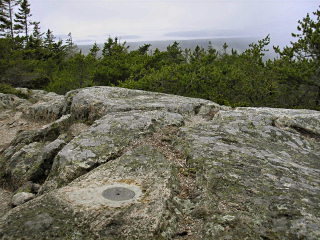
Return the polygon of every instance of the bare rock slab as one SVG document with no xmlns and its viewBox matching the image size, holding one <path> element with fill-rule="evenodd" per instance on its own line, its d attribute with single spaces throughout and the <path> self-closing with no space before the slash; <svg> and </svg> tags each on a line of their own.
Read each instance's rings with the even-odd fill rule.
<svg viewBox="0 0 320 240">
<path fill-rule="evenodd" d="M 0 218 L 7 212 L 11 209 L 10 205 L 12 194 L 11 192 L 5 190 L 0 188 Z"/>
<path fill-rule="evenodd" d="M 7 217 L 0 222 L 0 228 L 4 237 L 8 236 L 18 238 L 26 236 L 37 239 L 53 234 L 57 238 L 61 238 L 75 235 L 80 239 L 85 239 L 89 236 L 98 236 L 103 239 L 149 239 L 156 236 L 164 238 L 170 237 L 174 231 L 176 217 L 170 206 L 170 202 L 178 188 L 177 178 L 172 164 L 162 154 L 152 147 L 148 146 L 142 146 L 114 161 L 104 164 L 65 187 L 59 189 L 44 195 L 11 211 Z M 112 197 L 106 198 L 105 191 L 115 188 L 124 190 L 130 193 L 129 196 L 117 198 L 117 191 L 111 192 Z M 66 212 L 70 212 L 67 218 L 63 219 Z M 68 226 L 74 226 L 73 230 Z"/>
<path fill-rule="evenodd" d="M 27 192 L 20 192 L 18 193 L 14 195 L 13 195 L 11 203 L 14 206 L 18 206 L 23 204 L 28 201 L 29 201 L 35 197 L 35 195 L 31 193 Z"/>
<path fill-rule="evenodd" d="M 42 189 L 43 192 L 62 186 L 94 168 L 100 165 L 118 157 L 124 152 L 127 147 L 135 141 L 153 133 L 157 128 L 161 128 L 167 126 L 179 126 L 183 125 L 184 118 L 179 114 L 155 110 L 157 111 L 137 111 L 114 113 L 109 114 L 96 121 L 89 129 L 83 132 L 63 148 L 57 155 L 53 163 L 52 169 L 48 178 Z"/>
<path fill-rule="evenodd" d="M 297 239 L 316 240 L 320 238 L 320 111 L 265 108 L 230 108 L 205 100 L 141 91 L 108 87 L 93 87 L 72 91 L 63 96 L 36 90 L 22 90 L 31 97 L 26 101 L 12 95 L 0 94 L 0 137 L 5 140 L 0 145 L 0 186 L 8 190 L 0 190 L 0 239 L 188 239 L 192 240 L 203 239 L 269 239 Z M 18 193 L 13 197 L 16 207 L 10 208 L 13 193 Z"/>
<path fill-rule="evenodd" d="M 136 110 L 144 111 L 161 110 L 187 115 L 193 115 L 199 112 L 204 107 L 202 111 L 214 109 L 227 109 L 227 108 L 206 100 L 193 98 L 188 98 L 179 96 L 136 90 L 108 87 L 91 87 L 93 88 L 88 88 L 72 91 L 65 96 L 70 102 L 70 110 L 72 115 L 76 118 L 92 120 L 95 120 L 109 113 L 116 112 L 124 112 Z"/>
<path fill-rule="evenodd" d="M 198 231 L 205 239 L 316 239 L 320 237 L 320 210 L 319 206 L 320 188 L 320 143 L 317 137 L 303 133 L 315 131 L 320 119 L 320 113 L 315 111 L 301 110 L 259 109 L 247 109 L 244 108 L 232 111 L 220 111 L 213 121 L 200 123 L 181 128 L 181 147 L 189 156 L 187 162 L 196 179 L 196 185 L 202 187 L 195 200 L 195 208 L 206 207 L 205 219 Z M 280 127 L 272 123 L 285 117 L 296 125 L 285 124 Z M 306 129 L 304 132 L 291 126 L 298 126 L 298 122 L 301 128 Z M 194 216 L 190 213 L 190 217 L 196 221 L 198 213 Z"/>
</svg>

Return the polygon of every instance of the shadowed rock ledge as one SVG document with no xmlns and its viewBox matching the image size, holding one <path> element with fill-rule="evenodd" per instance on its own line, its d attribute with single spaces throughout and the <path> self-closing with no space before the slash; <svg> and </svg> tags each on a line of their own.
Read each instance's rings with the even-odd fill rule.
<svg viewBox="0 0 320 240">
<path fill-rule="evenodd" d="M 262 239 L 320 239 L 320 111 L 261 108 L 230 108 L 205 100 L 134 90 L 106 87 L 93 87 L 72 91 L 63 96 L 36 90 L 19 89 L 30 96 L 27 100 L 11 95 L 0 94 L 0 239 L 6 239 Z"/>
</svg>

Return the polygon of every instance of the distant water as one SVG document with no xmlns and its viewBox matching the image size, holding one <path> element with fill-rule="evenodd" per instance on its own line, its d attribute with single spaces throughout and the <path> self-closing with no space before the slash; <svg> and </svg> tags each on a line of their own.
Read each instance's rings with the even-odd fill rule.
<svg viewBox="0 0 320 240">
<path fill-rule="evenodd" d="M 181 40 L 176 40 L 179 44 L 182 49 L 189 49 L 193 50 L 197 45 L 207 50 L 210 42 L 211 42 L 213 48 L 217 49 L 218 51 L 222 51 L 222 47 L 226 42 L 230 53 L 232 48 L 238 51 L 238 52 L 242 52 L 248 48 L 250 44 L 259 40 L 258 38 L 216 38 L 212 39 L 203 39 Z M 152 51 L 157 48 L 162 51 L 166 50 L 167 46 L 171 45 L 175 40 L 164 40 L 162 41 L 149 41 L 131 42 L 127 42 L 126 45 L 129 46 L 129 50 L 135 50 L 144 45 L 145 44 L 151 44 L 150 50 Z M 82 52 L 84 54 L 88 54 L 92 46 L 93 45 L 78 45 L 78 47 Z M 266 58 L 272 58 L 276 56 L 272 50 L 266 53 Z M 102 49 L 104 44 L 97 44 Z M 268 47 L 271 49 L 273 47 Z"/>
</svg>

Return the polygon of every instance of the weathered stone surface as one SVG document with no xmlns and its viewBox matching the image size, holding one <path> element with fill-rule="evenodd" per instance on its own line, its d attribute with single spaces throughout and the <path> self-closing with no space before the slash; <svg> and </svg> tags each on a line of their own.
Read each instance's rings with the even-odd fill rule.
<svg viewBox="0 0 320 240">
<path fill-rule="evenodd" d="M 4 190 L 0 188 L 0 218 L 4 215 L 11 209 L 10 205 L 11 201 L 12 193 L 8 191 Z"/>
<path fill-rule="evenodd" d="M 3 184 L 8 178 L 7 172 L 16 180 L 4 186 L 17 190 L 37 193 L 35 199 L 9 210 L 8 204 L 0 205 L 5 210 L 0 219 L 0 238 L 7 239 L 221 239 L 320 239 L 320 111 L 261 108 L 228 108 L 208 101 L 162 94 L 107 87 L 93 87 L 70 92 L 64 97 L 40 91 L 32 91 L 33 102 L 20 104 L 33 106 L 37 96 L 43 102 L 57 102 L 60 111 L 53 111 L 49 105 L 44 104 L 41 112 L 47 116 L 63 116 L 57 120 L 37 130 L 19 132 L 10 144 L 3 145 L 4 150 L 0 156 L 0 176 Z M 115 196 L 109 198 L 103 195 L 106 190 L 114 188 L 127 189 L 128 196 L 123 198 Z M 2 119 L 19 111 L 19 99 L 15 99 L 12 107 L 5 110 Z M 0 198 L 8 199 L 7 195 L 1 189 Z M 38 119 L 29 111 L 27 119 Z"/>
<path fill-rule="evenodd" d="M 32 105 L 28 101 L 24 99 L 20 99 L 20 98 L 14 95 L 10 94 L 6 94 L 0 93 L 0 110 L 8 109 L 13 108 L 15 108 L 22 105 L 25 106 Z"/>
<path fill-rule="evenodd" d="M 150 239 L 157 235 L 167 238 L 171 236 L 174 231 L 175 214 L 170 212 L 170 201 L 178 187 L 177 177 L 172 163 L 167 160 L 162 154 L 152 147 L 148 146 L 142 146 L 127 153 L 118 159 L 95 169 L 67 186 L 46 194 L 30 203 L 25 204 L 17 210 L 13 209 L 6 218 L 1 232 L 4 238 L 9 237 L 20 238 L 26 236 L 39 239 L 53 233 L 56 238 L 66 238 L 70 236 L 77 236 L 77 239 L 84 239 L 88 236 L 95 236 L 104 239 Z M 102 197 L 103 191 L 110 185 L 120 185 L 141 193 L 131 201 L 110 201 Z M 66 230 L 65 221 L 76 228 Z M 68 215 L 64 220 L 64 212 L 73 212 Z M 41 223 L 40 219 L 45 219 L 46 223 Z M 19 219 L 16 218 L 19 213 Z"/>
<path fill-rule="evenodd" d="M 0 173 L 7 176 L 7 181 L 9 181 L 17 187 L 21 186 L 24 182 L 28 181 L 32 181 L 36 183 L 42 183 L 46 178 L 50 172 L 54 157 L 61 149 L 66 143 L 63 139 L 58 138 L 52 142 L 44 141 L 44 137 L 41 142 L 41 131 L 32 134 L 30 139 L 31 143 L 19 144 L 15 146 L 14 145 L 7 149 L 4 153 L 4 157 L 0 161 L 1 166 Z M 32 142 L 32 137 L 34 137 L 35 142 Z M 51 131 L 45 131 L 47 133 Z"/>
<path fill-rule="evenodd" d="M 6 158 L 1 161 L 2 166 L 5 170 L 5 173 L 10 176 L 12 182 L 19 184 L 20 182 L 21 184 L 25 181 L 28 181 L 33 171 L 33 166 L 36 166 L 40 164 L 41 158 L 40 160 L 41 150 L 44 145 L 42 142 L 33 142 L 23 147 L 18 151 L 13 154 L 10 158 Z"/>
<path fill-rule="evenodd" d="M 20 131 L 33 131 L 42 128 L 46 124 L 60 118 L 64 113 L 66 102 L 63 97 L 54 93 L 50 93 L 40 90 L 28 90 L 23 88 L 19 88 L 19 91 L 23 93 L 29 97 L 28 100 L 24 99 L 21 99 L 14 95 L 0 93 L 0 135 L 2 139 L 0 142 L 0 152 L 4 150 L 7 146 L 15 137 Z M 65 116 L 61 117 L 65 119 Z"/>
<path fill-rule="evenodd" d="M 42 90 L 29 90 L 21 88 L 18 88 L 19 91 L 22 92 L 29 97 L 29 100 L 21 99 L 14 95 L 8 94 L 4 94 L 0 93 L 0 109 L 16 108 L 18 110 L 22 112 L 32 119 L 39 120 L 51 121 L 55 120 L 59 118 L 63 115 L 63 111 L 65 107 L 65 103 L 64 96 L 58 95 L 51 92 L 49 93 Z"/>
<path fill-rule="evenodd" d="M 29 93 L 31 100 L 35 101 L 35 103 L 29 108 L 27 113 L 26 113 L 30 118 L 38 120 L 42 120 L 51 121 L 59 119 L 63 114 L 64 104 L 65 104 L 64 97 L 65 96 L 58 95 L 52 92 L 48 93 L 44 91 L 38 90 L 33 90 Z"/>
<path fill-rule="evenodd" d="M 39 102 L 30 107 L 30 117 L 32 117 L 41 120 L 55 120 L 59 118 L 62 114 L 62 112 L 64 105 L 64 98 L 60 96 L 59 95 L 60 98 L 56 100 L 51 100 L 44 102 Z M 54 99 L 53 95 L 52 98 Z"/>
<path fill-rule="evenodd" d="M 84 227 L 85 226 L 78 227 L 77 222 L 78 222 L 77 218 L 67 204 L 66 204 L 53 196 L 49 196 L 41 196 L 20 206 L 15 207 L 2 218 L 0 218 L 0 238 L 5 239 L 73 239 L 97 239 L 94 235 L 90 234 L 89 229 Z M 8 221 L 10 218 L 12 222 Z"/>
<path fill-rule="evenodd" d="M 207 106 L 207 111 L 214 109 L 219 109 L 226 108 L 212 102 L 200 99 L 188 98 L 179 96 L 156 93 L 142 91 L 108 87 L 92 87 L 73 91 L 66 95 L 68 99 L 73 95 L 70 110 L 72 115 L 76 118 L 82 119 L 95 120 L 103 116 L 108 113 L 117 112 L 123 112 L 135 110 L 147 111 L 158 110 L 163 110 L 176 113 L 193 115 L 199 112 L 202 107 Z"/>
<path fill-rule="evenodd" d="M 18 193 L 14 195 L 13 194 L 12 200 L 11 202 L 13 206 L 18 206 L 23 204 L 28 201 L 29 201 L 35 197 L 35 195 L 31 193 L 27 192 L 20 192 Z"/>
<path fill-rule="evenodd" d="M 197 187 L 202 185 L 202 189 L 194 200 L 194 208 L 206 206 L 208 213 L 199 232 L 206 239 L 246 239 L 317 239 L 320 235 L 319 201 L 320 191 L 320 150 L 319 139 L 302 134 L 294 129 L 277 127 L 273 125 L 274 121 L 281 120 L 285 117 L 293 122 L 299 120 L 299 128 L 310 130 L 319 123 L 320 117 L 319 112 L 303 110 L 255 109 L 241 109 L 230 111 L 222 111 L 211 121 L 188 126 L 181 129 L 180 148 L 187 152 L 189 157 L 187 163 L 194 173 Z"/>
<path fill-rule="evenodd" d="M 180 114 L 157 111 L 144 112 L 142 111 L 132 111 L 130 114 L 121 112 L 110 114 L 98 120 L 87 130 L 74 139 L 58 153 L 55 159 L 49 176 L 41 191 L 47 191 L 66 184 L 85 173 L 98 166 L 120 156 L 131 143 L 151 133 L 157 129 L 166 126 L 181 126 L 183 123 L 183 118 Z"/>
</svg>

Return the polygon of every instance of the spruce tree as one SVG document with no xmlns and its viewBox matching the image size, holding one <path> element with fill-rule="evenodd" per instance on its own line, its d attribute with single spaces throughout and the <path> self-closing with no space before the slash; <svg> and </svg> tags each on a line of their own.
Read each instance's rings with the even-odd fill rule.
<svg viewBox="0 0 320 240">
<path fill-rule="evenodd" d="M 67 40 L 66 38 L 66 43 L 68 47 L 72 48 L 74 44 L 73 41 L 72 37 L 72 33 L 70 32 L 69 32 Z"/>
<path fill-rule="evenodd" d="M 72 34 L 71 31 L 68 35 L 68 37 L 65 41 L 66 45 L 64 46 L 63 46 L 66 52 L 68 58 L 73 57 L 76 53 L 78 49 L 74 42 L 73 41 Z"/>
<path fill-rule="evenodd" d="M 98 47 L 97 43 L 94 43 L 94 44 L 90 50 L 90 51 L 89 55 L 95 58 L 97 58 L 98 53 L 100 50 L 99 45 Z"/>
<path fill-rule="evenodd" d="M 3 0 L 0 0 L 0 32 L 1 36 L 5 36 L 6 35 L 5 30 L 7 29 L 9 25 L 7 13 L 7 9 L 4 7 L 6 7 Z"/>
<path fill-rule="evenodd" d="M 319 9 L 314 12 L 312 17 L 309 13 L 304 19 L 298 21 L 298 28 L 297 26 L 298 33 L 292 33 L 293 37 L 297 38 L 297 42 L 291 42 L 291 46 L 287 46 L 282 50 L 278 47 L 274 47 L 275 51 L 280 55 L 282 59 L 287 59 L 290 63 L 293 61 L 297 61 L 304 64 L 304 66 L 308 66 L 304 71 L 307 77 L 305 79 L 301 79 L 300 82 L 305 85 L 313 87 L 317 89 L 315 100 L 315 104 L 319 109 L 320 105 L 320 9 Z M 303 72 L 303 70 L 299 68 L 299 72 Z"/>
<path fill-rule="evenodd" d="M 222 47 L 223 49 L 223 55 L 227 55 L 227 51 L 228 47 L 229 47 L 227 43 L 225 42 Z"/>
<path fill-rule="evenodd" d="M 54 38 L 53 32 L 49 29 L 48 29 L 45 36 L 44 40 L 44 44 L 46 48 L 52 48 L 52 46 L 54 42 L 55 36 Z"/>
<path fill-rule="evenodd" d="M 1 36 L 11 37 L 9 38 L 13 39 L 14 37 L 14 21 L 13 17 L 14 13 L 13 11 L 14 7 L 18 4 L 17 0 L 0 0 L 0 32 Z"/>
<path fill-rule="evenodd" d="M 19 6 L 18 13 L 15 14 L 15 23 L 14 28 L 17 32 L 18 33 L 22 33 L 24 34 L 24 38 L 28 41 L 29 33 L 28 31 L 30 23 L 30 17 L 32 16 L 29 2 L 27 1 L 29 0 L 23 0 L 18 4 L 20 4 Z"/>
<path fill-rule="evenodd" d="M 104 43 L 104 46 L 102 50 L 102 55 L 103 57 L 107 57 L 114 56 L 122 54 L 126 54 L 129 47 L 130 46 L 126 46 L 126 42 L 122 43 L 121 44 L 119 40 L 117 37 L 114 39 L 113 40 L 110 36 L 107 41 L 107 42 Z"/>
<path fill-rule="evenodd" d="M 43 40 L 42 35 L 43 37 L 44 33 L 41 33 L 39 24 L 41 23 L 39 22 L 32 22 L 31 25 L 33 25 L 33 31 L 31 35 L 29 36 L 29 40 L 27 46 L 31 48 L 40 48 L 42 46 Z"/>
<path fill-rule="evenodd" d="M 40 28 L 40 22 L 32 22 L 31 25 L 33 25 L 33 30 L 32 37 L 36 39 L 41 39 L 44 33 L 41 33 Z"/>
<path fill-rule="evenodd" d="M 147 54 L 149 50 L 149 49 L 151 46 L 151 44 L 144 44 L 144 45 L 139 47 L 138 50 L 139 53 L 143 55 Z"/>
</svg>

